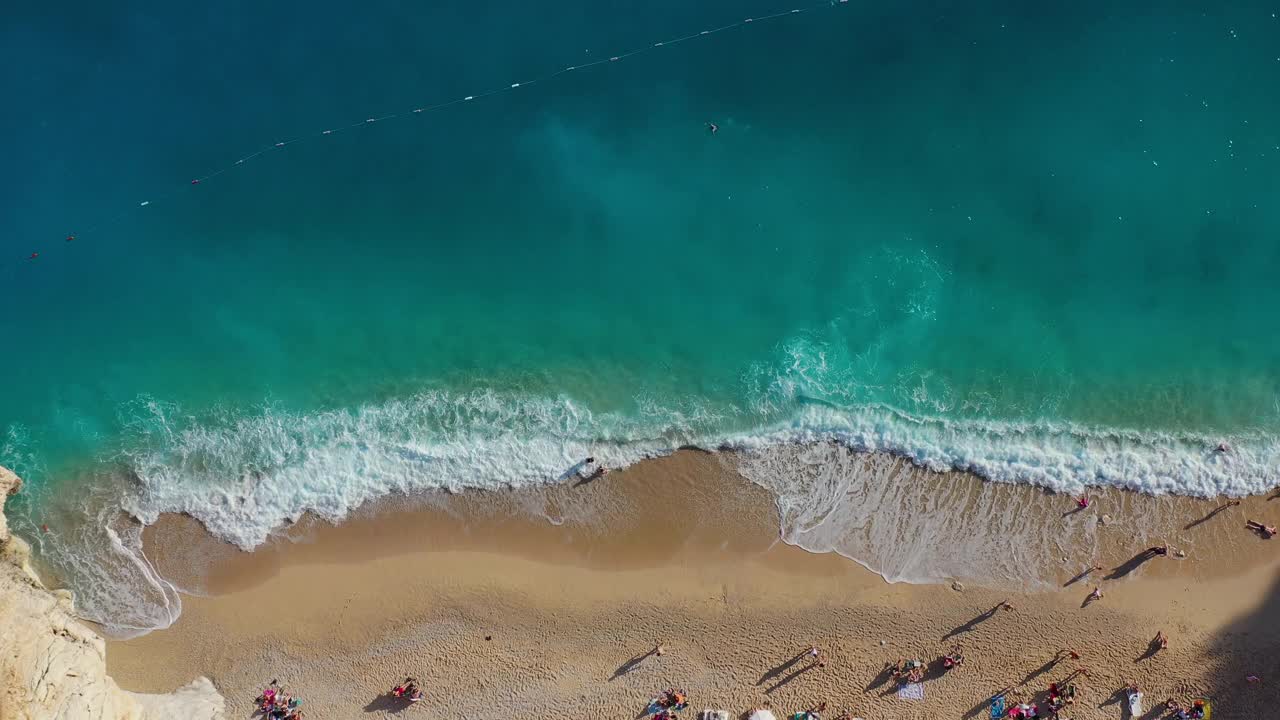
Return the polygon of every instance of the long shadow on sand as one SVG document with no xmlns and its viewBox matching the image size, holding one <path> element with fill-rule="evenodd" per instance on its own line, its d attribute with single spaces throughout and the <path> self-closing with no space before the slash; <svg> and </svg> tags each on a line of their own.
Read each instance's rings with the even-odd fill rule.
<svg viewBox="0 0 1280 720">
<path fill-rule="evenodd" d="M 1048 672 L 1058 665 L 1066 656 L 1060 653 L 1049 660 L 1038 668 L 1028 673 L 1017 685 L 1025 685 L 1042 675 Z"/>
<path fill-rule="evenodd" d="M 1162 649 L 1159 644 L 1154 640 L 1152 640 L 1144 652 L 1132 661 L 1136 664 L 1144 661 L 1153 657 Z"/>
<path fill-rule="evenodd" d="M 629 673 L 641 664 L 643 661 L 656 654 L 657 648 L 653 648 L 647 652 L 634 656 L 615 669 L 612 675 L 607 681 L 610 682 Z"/>
<path fill-rule="evenodd" d="M 942 639 L 944 641 L 961 634 L 972 631 L 976 626 L 984 622 L 994 616 L 1004 605 L 1005 601 L 1002 602 L 965 623 L 949 631 Z"/>
<path fill-rule="evenodd" d="M 762 675 L 755 685 L 760 686 L 772 679 L 780 676 L 786 672 L 802 659 L 809 655 L 809 650 L 805 650 L 793 657 L 772 668 Z"/>
<path fill-rule="evenodd" d="M 996 692 L 973 707 L 963 715 L 963 720 L 969 720 L 981 714 L 990 708 L 995 699 L 1002 695 L 1006 695 L 1013 690 L 1014 686 L 1009 685 Z"/>
<path fill-rule="evenodd" d="M 868 693 L 887 683 L 892 679 L 894 667 L 890 664 L 886 663 L 883 669 L 868 684 L 864 689 L 864 693 Z"/>
<path fill-rule="evenodd" d="M 1092 573 L 1100 568 L 1091 567 L 1081 572 L 1064 583 L 1062 587 L 1068 587 L 1087 578 Z"/>
<path fill-rule="evenodd" d="M 1139 553 L 1115 568 L 1105 576 L 1105 580 L 1116 580 L 1124 577 L 1136 570 L 1150 560 L 1158 556 L 1148 549 Z"/>
<path fill-rule="evenodd" d="M 1211 520 L 1218 515 L 1229 508 L 1240 504 L 1234 501 L 1226 503 L 1215 508 L 1204 516 L 1191 522 L 1184 526 L 1184 530 L 1190 530 L 1202 524 Z"/>
<path fill-rule="evenodd" d="M 818 667 L 818 663 L 814 662 L 800 668 L 783 677 L 771 686 L 765 689 L 765 694 L 770 694 L 792 681 L 803 674 Z"/>
<path fill-rule="evenodd" d="M 369 713 L 382 712 L 394 714 L 400 713 L 412 706 L 414 703 L 406 698 L 398 698 L 389 694 L 383 694 L 376 698 L 364 707 L 364 712 Z"/>
</svg>

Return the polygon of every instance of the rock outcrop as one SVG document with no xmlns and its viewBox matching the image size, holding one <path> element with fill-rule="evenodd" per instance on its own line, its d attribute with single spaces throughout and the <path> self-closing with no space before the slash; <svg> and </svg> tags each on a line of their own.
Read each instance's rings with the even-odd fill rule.
<svg viewBox="0 0 1280 720">
<path fill-rule="evenodd" d="M 51 591 L 44 587 L 29 566 L 30 547 L 20 538 L 11 537 L 2 511 L 5 498 L 16 493 L 22 483 L 14 473 L 0 466 L 0 720 L 152 720 L 184 718 L 195 720 L 221 720 L 224 716 L 224 702 L 210 681 L 202 677 L 169 695 L 144 695 L 123 691 L 106 673 L 104 640 L 74 617 L 71 594 L 64 590 Z"/>
</svg>

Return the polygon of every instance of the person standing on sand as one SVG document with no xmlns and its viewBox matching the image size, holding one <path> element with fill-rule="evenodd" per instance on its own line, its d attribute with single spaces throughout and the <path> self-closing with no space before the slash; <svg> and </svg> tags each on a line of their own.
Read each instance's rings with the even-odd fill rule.
<svg viewBox="0 0 1280 720">
<path fill-rule="evenodd" d="M 1103 594 L 1099 587 L 1095 587 L 1086 600 L 1086 604 L 1089 604 L 1102 598 Z"/>
<path fill-rule="evenodd" d="M 1167 649 L 1168 641 L 1162 630 L 1158 632 L 1153 641 L 1153 645 L 1157 646 L 1157 650 L 1162 650 Z"/>
</svg>

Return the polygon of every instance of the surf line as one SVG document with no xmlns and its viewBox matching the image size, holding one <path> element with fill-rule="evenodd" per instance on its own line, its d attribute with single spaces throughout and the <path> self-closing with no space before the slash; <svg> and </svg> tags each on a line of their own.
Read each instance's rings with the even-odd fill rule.
<svg viewBox="0 0 1280 720">
<path fill-rule="evenodd" d="M 67 232 L 65 242 L 70 243 L 118 222 L 130 214 L 171 198 L 183 190 L 190 190 L 261 157 L 299 143 L 317 140 L 392 120 L 438 112 L 454 106 L 478 101 L 497 95 L 516 91 L 540 83 L 545 83 L 565 75 L 623 61 L 636 56 L 729 31 L 804 13 L 848 4 L 849 0 L 825 0 L 816 4 L 755 16 L 670 39 L 655 42 L 590 62 L 566 66 L 541 76 L 494 87 L 467 95 L 429 105 L 419 106 L 401 112 L 379 115 L 370 115 L 361 120 L 273 142 L 226 165 L 193 178 L 184 186 L 177 186 L 160 195 L 140 200 L 113 216 L 81 231 Z M 42 256 L 38 247 L 23 259 L 24 263 L 38 261 Z"/>
</svg>

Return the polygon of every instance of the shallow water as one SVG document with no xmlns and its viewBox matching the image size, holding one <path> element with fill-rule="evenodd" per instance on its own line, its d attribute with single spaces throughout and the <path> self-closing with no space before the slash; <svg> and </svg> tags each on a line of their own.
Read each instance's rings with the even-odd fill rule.
<svg viewBox="0 0 1280 720">
<path fill-rule="evenodd" d="M 82 589 L 110 582 L 102 530 L 120 507 L 141 519 L 184 509 L 247 547 L 307 508 L 333 518 L 389 490 L 554 482 L 590 453 L 618 465 L 687 444 L 749 447 L 833 437 L 857 448 L 890 450 L 933 468 L 969 468 L 989 478 L 1073 490 L 1090 483 L 1194 494 L 1259 492 L 1273 485 L 1279 455 L 1278 210 L 1271 193 L 1280 178 L 1280 21 L 1264 3 L 1142 5 L 1093 2 L 1046 8 L 1010 2 L 843 4 L 743 28 L 445 110 L 291 146 L 194 187 L 186 182 L 280 139 L 448 99 L 778 8 L 766 2 L 514 4 L 498 0 L 408 8 L 381 1 L 328 11 L 314 3 L 225 6 L 20 9 L 0 31 L 0 86 L 13 111 L 0 119 L 10 161 L 0 171 L 0 248 L 14 259 L 0 268 L 8 299 L 0 326 L 10 351 L 0 355 L 0 460 L 30 479 L 17 522 Z M 104 615 L 109 593 L 81 604 Z M 30 533 L 51 519 L 58 533 Z"/>
</svg>

